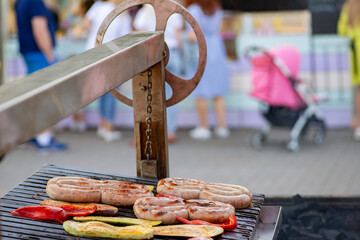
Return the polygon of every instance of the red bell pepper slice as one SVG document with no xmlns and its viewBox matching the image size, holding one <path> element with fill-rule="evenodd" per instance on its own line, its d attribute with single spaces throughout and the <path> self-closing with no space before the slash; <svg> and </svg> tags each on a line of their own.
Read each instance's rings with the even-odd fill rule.
<svg viewBox="0 0 360 240">
<path fill-rule="evenodd" d="M 69 216 L 84 216 L 89 215 L 97 211 L 99 209 L 98 208 L 97 204 L 93 203 L 72 203 L 61 201 L 53 200 L 49 199 L 45 199 L 39 204 L 42 205 L 53 206 L 62 208 L 67 212 Z"/>
<path fill-rule="evenodd" d="M 90 207 L 83 207 L 72 205 L 60 205 L 56 206 L 59 207 L 65 210 L 69 216 L 86 216 L 91 214 L 97 211 L 97 207 L 96 204 L 94 204 Z"/>
<path fill-rule="evenodd" d="M 62 223 L 67 220 L 68 216 L 67 212 L 63 209 L 58 207 L 48 206 L 44 206 L 40 205 L 38 206 L 28 206 L 22 207 L 12 211 L 11 213 L 12 215 L 27 218 L 38 220 L 42 220 L 53 221 L 60 223 Z"/>
<path fill-rule="evenodd" d="M 170 195 L 162 194 L 157 194 L 156 197 L 163 197 L 171 199 L 176 199 L 177 200 L 184 201 L 184 199 L 180 197 Z"/>
<path fill-rule="evenodd" d="M 212 223 L 206 221 L 200 220 L 188 220 L 184 218 L 180 217 L 176 217 L 177 221 L 178 221 L 185 224 L 200 225 L 211 225 L 221 227 L 225 230 L 230 231 L 235 230 L 237 227 L 237 220 L 235 215 L 233 215 L 229 217 L 229 218 L 226 222 L 218 224 Z"/>
</svg>

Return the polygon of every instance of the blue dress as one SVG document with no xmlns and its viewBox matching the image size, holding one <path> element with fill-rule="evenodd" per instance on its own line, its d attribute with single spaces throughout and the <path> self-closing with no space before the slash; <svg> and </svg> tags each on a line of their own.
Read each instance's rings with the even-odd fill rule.
<svg viewBox="0 0 360 240">
<path fill-rule="evenodd" d="M 229 73 L 227 67 L 225 47 L 219 33 L 221 27 L 223 14 L 220 9 L 210 16 L 204 14 L 200 6 L 195 4 L 193 4 L 188 7 L 188 10 L 199 24 L 203 32 L 207 46 L 207 60 L 205 70 L 202 78 L 200 82 L 193 92 L 193 95 L 198 98 L 211 98 L 223 96 L 229 89 Z M 193 76 L 196 70 L 197 64 L 193 64 L 186 75 L 189 77 Z"/>
</svg>

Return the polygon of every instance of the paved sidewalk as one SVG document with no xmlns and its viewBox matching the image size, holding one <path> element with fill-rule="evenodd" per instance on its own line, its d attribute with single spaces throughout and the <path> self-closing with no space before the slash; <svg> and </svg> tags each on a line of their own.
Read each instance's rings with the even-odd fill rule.
<svg viewBox="0 0 360 240">
<path fill-rule="evenodd" d="M 196 141 L 189 138 L 187 129 L 178 132 L 178 141 L 174 144 L 169 146 L 170 176 L 187 177 L 212 182 L 219 182 L 239 184 L 247 187 L 254 192 L 263 193 L 268 197 L 284 196 L 285 197 L 292 196 L 298 193 L 305 196 L 320 196 L 339 195 L 360 196 L 360 143 L 352 140 L 350 130 L 329 130 L 326 143 L 322 146 L 317 146 L 309 141 L 304 142 L 299 153 L 291 153 L 286 150 L 282 141 L 287 139 L 289 132 L 284 130 L 278 130 L 270 134 L 270 143 L 260 151 L 256 151 L 250 147 L 251 136 L 257 130 L 240 130 L 233 130 L 229 139 L 223 140 L 214 138 L 208 141 Z M 63 153 L 56 153 L 46 156 L 39 155 L 34 149 L 16 149 L 7 154 L 0 164 L 0 196 L 2 196 L 37 170 L 46 163 L 64 166 L 132 176 L 136 176 L 135 149 L 130 147 L 129 143 L 133 137 L 133 132 L 125 129 L 123 139 L 118 142 L 106 143 L 97 137 L 95 131 L 89 131 L 82 133 L 62 132 L 58 133 L 59 140 L 69 143 L 70 149 Z"/>
</svg>

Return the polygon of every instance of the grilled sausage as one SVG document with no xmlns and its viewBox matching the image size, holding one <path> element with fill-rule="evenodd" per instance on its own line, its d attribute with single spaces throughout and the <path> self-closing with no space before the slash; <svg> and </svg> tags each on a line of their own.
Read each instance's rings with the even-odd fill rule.
<svg viewBox="0 0 360 240">
<path fill-rule="evenodd" d="M 205 200 L 218 201 L 230 204 L 236 208 L 243 208 L 247 207 L 251 204 L 252 200 L 252 194 L 247 188 L 237 185 L 228 184 L 214 183 L 207 183 L 204 187 L 200 194 L 199 198 Z"/>
<path fill-rule="evenodd" d="M 108 204 L 116 206 L 133 206 L 136 200 L 143 197 L 153 197 L 154 195 L 148 188 L 141 184 L 134 183 L 123 181 L 103 181 L 101 191 L 101 203 Z"/>
<path fill-rule="evenodd" d="M 100 190 L 101 186 L 97 180 L 90 179 L 77 177 L 56 177 L 49 180 L 47 184 L 46 192 L 49 197 L 57 200 L 73 202 L 92 202 L 97 203 L 101 201 L 101 194 Z"/>
<path fill-rule="evenodd" d="M 133 207 L 134 212 L 137 217 L 141 219 L 150 220 L 160 220 L 164 224 L 174 224 L 177 222 L 176 217 L 182 217 L 188 219 L 188 212 L 185 205 L 183 201 L 175 199 L 171 199 L 163 197 L 147 197 L 145 198 L 141 198 L 137 199 Z"/>
<path fill-rule="evenodd" d="M 138 198 L 150 196 L 154 196 L 152 192 L 148 188 L 141 184 L 127 182 L 125 181 L 117 181 L 113 180 L 109 181 L 102 181 L 85 178 L 75 177 L 56 177 L 49 180 L 47 184 L 46 193 L 50 198 L 63 201 L 74 202 L 87 202 L 100 203 L 100 202 L 111 205 L 120 206 L 132 206 Z"/>
<path fill-rule="evenodd" d="M 228 220 L 230 216 L 235 214 L 235 209 L 232 205 L 216 201 L 203 200 L 199 200 L 191 199 L 192 200 L 188 200 L 185 202 L 189 215 L 189 219 L 192 220 L 202 220 L 214 223 L 220 223 L 224 222 Z"/>
<path fill-rule="evenodd" d="M 166 179 L 161 179 L 158 183 L 157 187 L 157 191 L 158 193 L 180 197 L 186 200 L 189 199 L 198 199 L 200 194 L 200 192 L 203 188 L 205 183 L 204 182 L 192 179 L 180 178 L 164 178 Z"/>
</svg>

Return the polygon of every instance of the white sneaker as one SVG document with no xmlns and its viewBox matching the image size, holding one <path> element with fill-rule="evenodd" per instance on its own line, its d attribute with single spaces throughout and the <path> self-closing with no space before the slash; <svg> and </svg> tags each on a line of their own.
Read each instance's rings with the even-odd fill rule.
<svg viewBox="0 0 360 240">
<path fill-rule="evenodd" d="M 230 132 L 228 128 L 224 127 L 219 127 L 221 128 L 215 128 L 214 133 L 218 138 L 226 139 L 227 138 L 230 136 Z"/>
<path fill-rule="evenodd" d="M 196 129 L 191 130 L 189 134 L 191 138 L 198 140 L 207 140 L 211 138 L 211 131 L 207 128 L 199 127 L 194 128 Z"/>
<path fill-rule="evenodd" d="M 360 141 L 360 128 L 355 128 L 353 134 L 353 139 L 356 141 Z"/>
<path fill-rule="evenodd" d="M 112 142 L 121 139 L 122 135 L 122 133 L 118 131 L 107 131 L 106 129 L 102 128 L 98 128 L 97 133 L 98 136 L 102 138 L 107 142 Z"/>
<path fill-rule="evenodd" d="M 103 137 L 104 133 L 105 135 L 106 130 L 104 128 L 100 127 L 97 129 L 97 136 L 99 137 Z"/>
<path fill-rule="evenodd" d="M 87 126 L 85 122 L 74 122 L 70 124 L 70 127 L 71 131 L 84 132 L 87 130 Z"/>
</svg>

